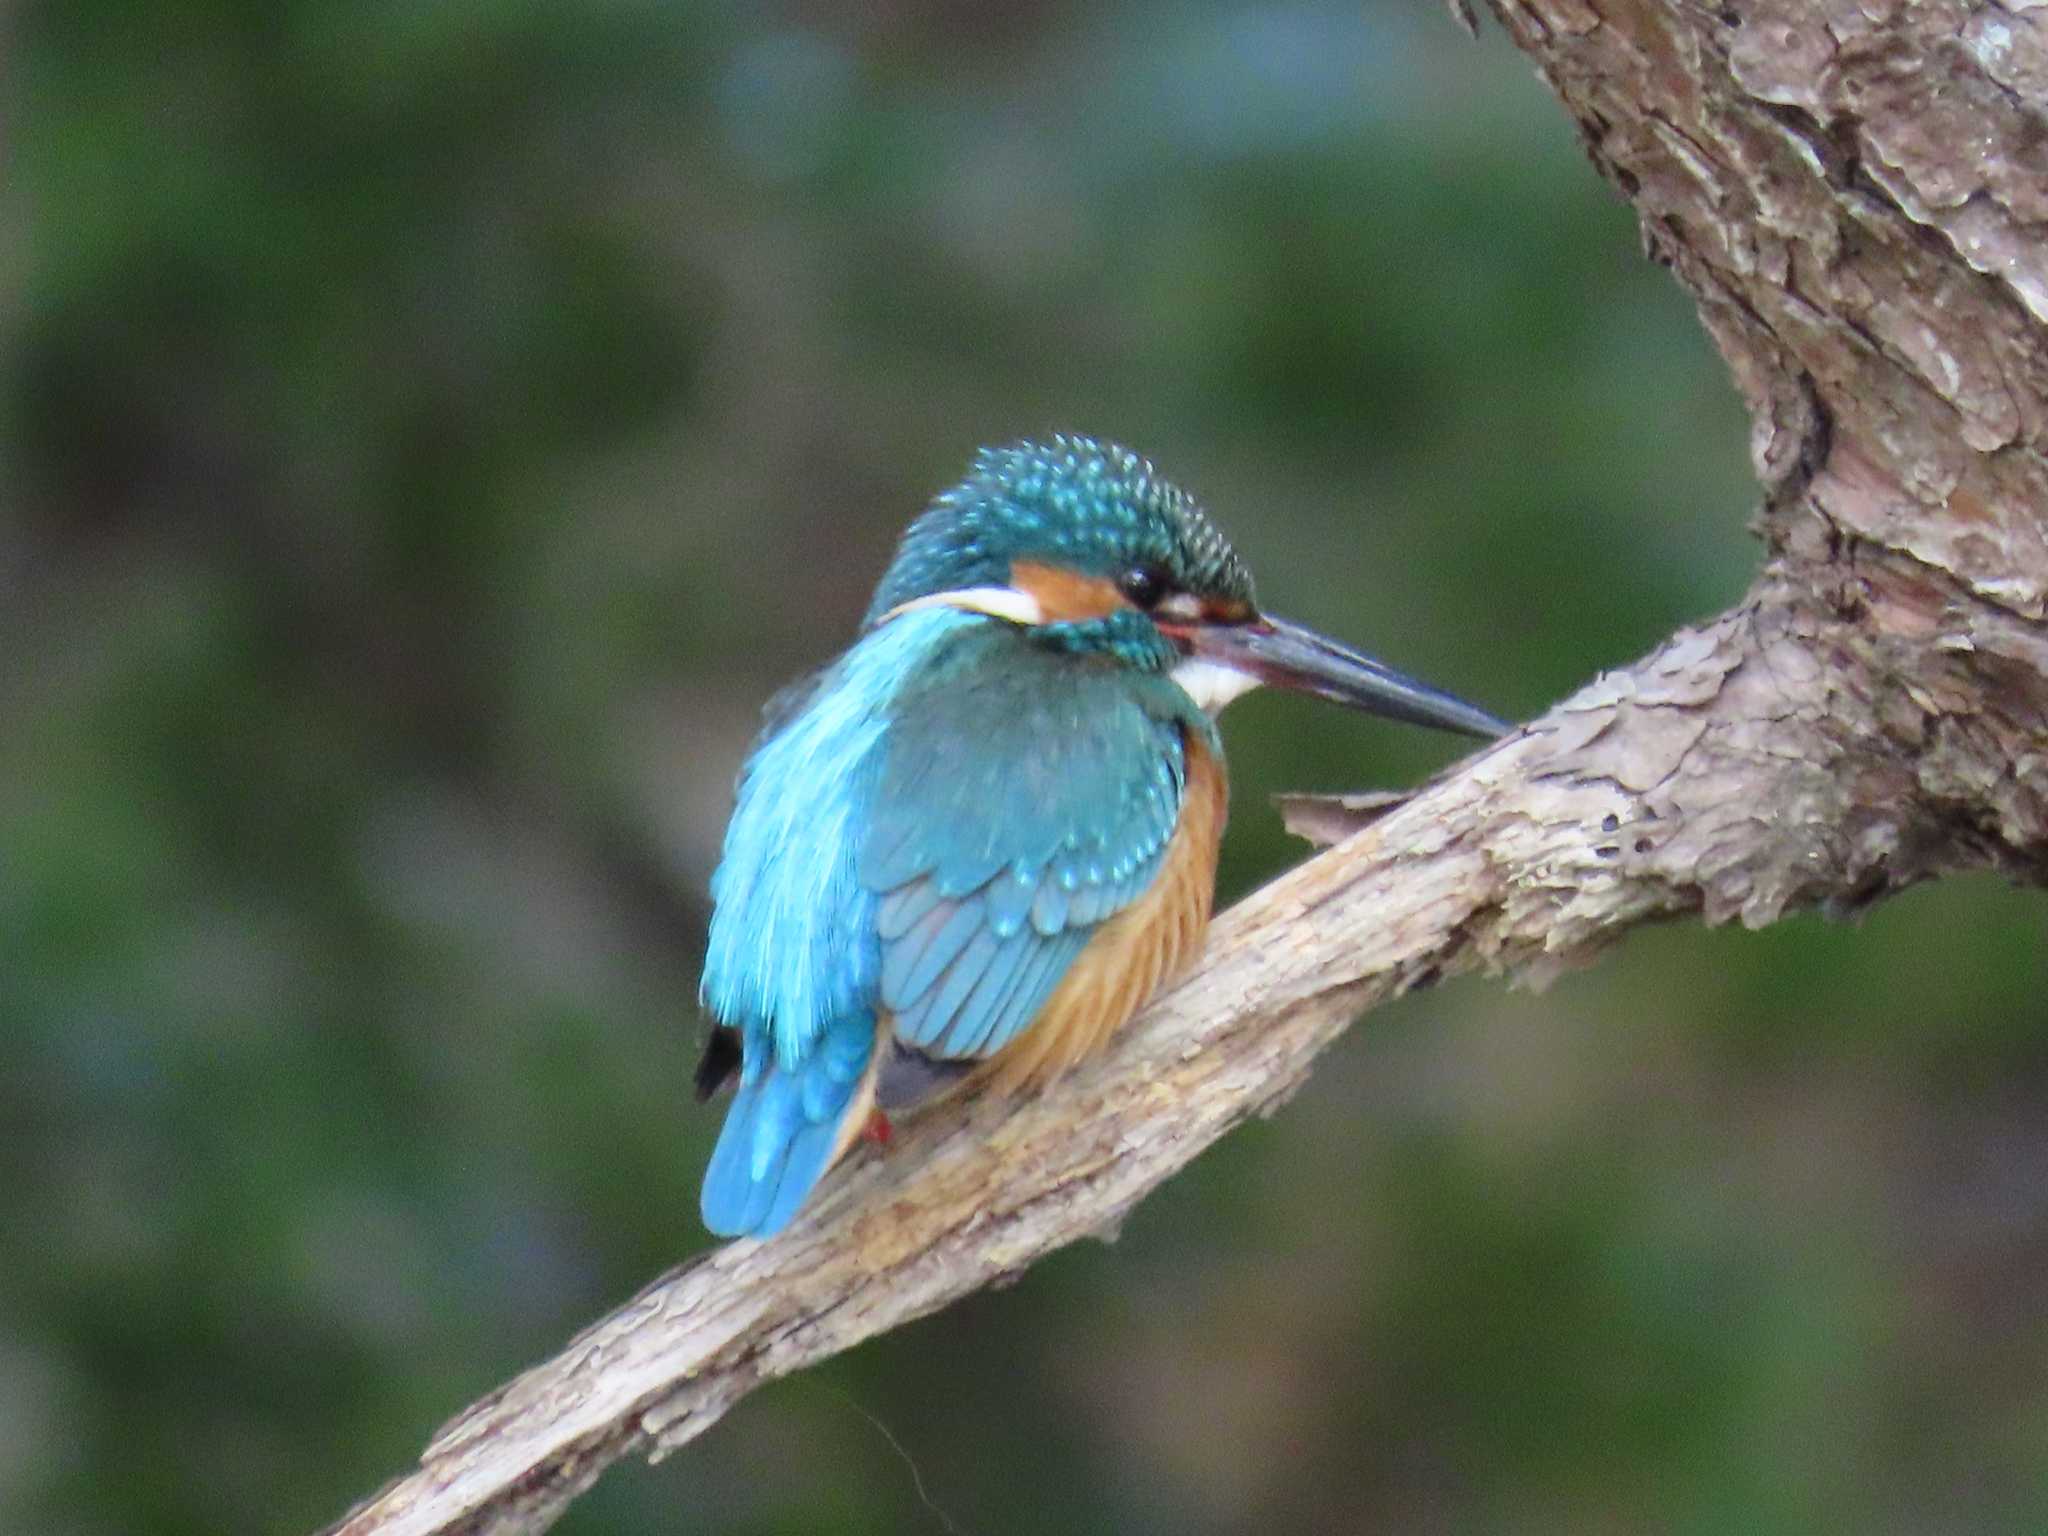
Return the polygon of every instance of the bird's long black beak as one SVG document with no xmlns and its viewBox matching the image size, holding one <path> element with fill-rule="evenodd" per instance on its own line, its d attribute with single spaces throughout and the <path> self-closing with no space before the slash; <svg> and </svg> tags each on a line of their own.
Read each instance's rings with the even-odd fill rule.
<svg viewBox="0 0 2048 1536">
<path fill-rule="evenodd" d="M 1503 736 L 1511 727 L 1485 711 L 1405 675 L 1302 626 L 1261 615 L 1240 623 L 1198 623 L 1177 631 L 1192 654 L 1252 676 L 1272 686 L 1302 692 L 1383 717 L 1487 739 Z"/>
</svg>

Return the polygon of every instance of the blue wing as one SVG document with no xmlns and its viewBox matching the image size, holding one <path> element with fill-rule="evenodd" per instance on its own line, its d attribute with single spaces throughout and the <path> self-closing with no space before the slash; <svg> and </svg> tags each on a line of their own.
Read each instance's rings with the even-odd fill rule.
<svg viewBox="0 0 2048 1536">
<path fill-rule="evenodd" d="M 877 894 L 878 1002 L 892 1017 L 896 1039 L 934 1058 L 983 1059 L 1004 1047 L 1033 1019 L 1100 923 L 1135 900 L 1155 879 L 1179 820 L 1186 778 L 1185 728 L 1208 721 L 1170 681 L 1047 649 L 1006 626 L 993 626 L 957 641 L 900 696 L 888 730 L 858 873 L 861 886 Z"/>
<path fill-rule="evenodd" d="M 943 609 L 902 616 L 863 637 L 749 758 L 713 890 L 716 904 L 702 990 L 708 1008 L 741 1033 L 742 1080 L 706 1177 L 702 1211 L 713 1232 L 768 1234 L 784 1224 L 842 1147 L 876 1048 L 878 1015 L 891 1016 L 896 1039 L 931 1058 L 976 1060 L 1002 1049 L 1034 1017 L 1101 922 L 1136 899 L 1155 879 L 1178 821 L 1186 780 L 1185 730 L 1214 730 L 1185 694 L 1164 677 L 1138 677 L 1114 664 L 1046 649 L 1003 622 Z"/>
<path fill-rule="evenodd" d="M 824 673 L 771 702 L 767 727 L 743 769 L 719 867 L 713 877 L 714 913 L 700 994 L 709 1012 L 740 1035 L 741 1080 L 706 1174 L 700 1207 L 707 1227 L 718 1235 L 769 1234 L 784 1225 L 837 1154 L 845 1124 L 861 1104 L 860 1085 L 875 1051 L 874 1003 L 880 966 L 873 894 L 858 884 L 858 846 L 881 767 L 879 751 L 893 696 L 949 634 L 984 621 L 936 609 L 906 616 L 868 635 Z M 699 1089 L 713 1087 L 725 1068 L 706 1059 L 712 1073 Z"/>
</svg>

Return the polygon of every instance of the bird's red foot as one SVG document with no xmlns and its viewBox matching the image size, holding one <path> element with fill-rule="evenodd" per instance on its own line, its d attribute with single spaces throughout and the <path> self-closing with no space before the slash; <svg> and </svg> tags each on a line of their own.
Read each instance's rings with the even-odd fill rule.
<svg viewBox="0 0 2048 1536">
<path fill-rule="evenodd" d="M 884 1149 L 891 1143 L 893 1136 L 893 1126 L 887 1115 L 881 1109 L 873 1109 L 861 1133 L 862 1139 Z"/>
</svg>

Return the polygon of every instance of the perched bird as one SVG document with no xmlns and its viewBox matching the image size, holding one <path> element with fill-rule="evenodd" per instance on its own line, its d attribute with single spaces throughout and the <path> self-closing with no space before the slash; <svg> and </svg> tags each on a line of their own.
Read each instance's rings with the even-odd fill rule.
<svg viewBox="0 0 2048 1536">
<path fill-rule="evenodd" d="M 907 531 L 850 650 L 776 699 L 742 772 L 718 870 L 701 998 L 718 1022 L 696 1080 L 706 1098 L 737 1068 L 739 1084 L 703 1183 L 702 1218 L 714 1234 L 767 1236 L 785 1226 L 823 1175 L 862 1132 L 886 1140 L 887 1118 L 974 1072 L 998 1091 L 1045 1083 L 1102 1045 L 1198 949 L 1209 918 L 1227 786 L 1215 711 L 1262 682 L 1398 719 L 1491 738 L 1506 728 L 1492 716 L 1256 607 L 1250 573 L 1194 501 L 1128 450 L 1076 436 L 981 451 L 963 482 L 938 497 Z"/>
</svg>

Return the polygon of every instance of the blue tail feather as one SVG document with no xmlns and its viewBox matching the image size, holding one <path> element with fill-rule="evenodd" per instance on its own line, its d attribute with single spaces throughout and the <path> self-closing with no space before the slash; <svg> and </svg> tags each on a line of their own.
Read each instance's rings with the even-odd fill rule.
<svg viewBox="0 0 2048 1536">
<path fill-rule="evenodd" d="M 872 1016 L 864 1013 L 832 1024 L 800 1063 L 788 1068 L 775 1059 L 766 1033 L 747 1030 L 743 1049 L 763 1065 L 747 1072 L 729 1110 L 705 1176 L 700 1205 L 705 1226 L 717 1236 L 768 1236 L 784 1227 L 828 1169 L 846 1117 L 857 1110 L 858 1087 L 874 1049 L 876 1032 Z"/>
</svg>

